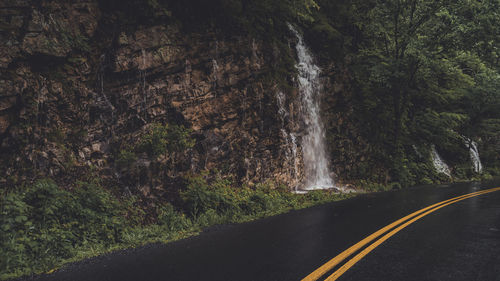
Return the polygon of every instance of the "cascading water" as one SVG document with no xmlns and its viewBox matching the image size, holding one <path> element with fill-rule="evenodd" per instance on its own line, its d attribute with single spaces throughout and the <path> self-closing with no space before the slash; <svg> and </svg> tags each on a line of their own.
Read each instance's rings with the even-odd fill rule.
<svg viewBox="0 0 500 281">
<path fill-rule="evenodd" d="M 146 89 L 146 52 L 143 48 L 141 51 L 142 65 L 139 66 L 139 84 L 141 84 L 142 92 L 142 112 L 144 112 L 144 120 L 148 119 L 147 118 L 147 114 L 148 99 Z"/>
<path fill-rule="evenodd" d="M 449 167 L 444 161 L 438 153 L 434 145 L 432 145 L 431 148 L 431 157 L 435 168 L 438 173 L 442 173 L 448 176 L 449 177 L 451 177 L 451 173 Z"/>
<path fill-rule="evenodd" d="M 284 129 L 285 125 L 286 118 L 290 115 L 289 114 L 285 107 L 285 100 L 286 98 L 284 93 L 280 91 L 281 92 L 278 92 L 276 96 L 278 108 L 278 112 L 281 122 L 281 128 Z"/>
<path fill-rule="evenodd" d="M 211 77 L 212 75 L 213 85 L 214 89 L 217 89 L 218 83 L 218 76 L 219 68 L 217 60 L 219 51 L 217 50 L 219 49 L 218 45 L 219 45 L 218 41 L 215 42 L 214 55 L 212 59 L 212 70 Z"/>
<path fill-rule="evenodd" d="M 212 59 L 212 79 L 213 77 L 214 88 L 218 87 L 217 86 L 218 76 L 217 77 L 218 73 L 219 67 L 216 59 Z"/>
<path fill-rule="evenodd" d="M 100 118 L 104 123 L 109 125 L 110 130 L 111 134 L 114 134 L 114 129 L 113 124 L 115 121 L 115 109 L 114 107 L 108 98 L 104 90 L 104 77 L 105 69 L 106 55 L 104 54 L 100 56 L 100 65 L 97 78 L 100 88 L 100 98 L 98 95 L 96 98 L 96 105 L 104 109 L 106 108 L 109 112 L 111 119 L 107 121 L 105 117 L 101 112 Z"/>
<path fill-rule="evenodd" d="M 100 66 L 98 75 L 98 79 L 99 81 L 101 94 L 105 104 L 107 106 L 111 109 L 112 109 L 112 114 L 114 113 L 113 110 L 114 108 L 107 97 L 104 91 L 104 81 L 105 63 L 106 57 L 103 53 L 100 58 Z"/>
<path fill-rule="evenodd" d="M 148 95 L 146 88 L 146 67 L 147 69 L 146 60 L 146 53 L 144 49 L 142 49 L 141 52 L 142 65 L 139 65 L 139 85 L 140 83 L 143 97 L 142 106 L 142 111 L 144 114 L 143 118 L 145 119 L 143 120 L 147 120 L 147 93 Z"/>
<path fill-rule="evenodd" d="M 465 145 L 469 148 L 471 161 L 472 161 L 474 171 L 477 173 L 482 173 L 483 169 L 483 167 L 480 158 L 479 153 L 476 142 L 466 137 L 464 137 Z"/>
<path fill-rule="evenodd" d="M 284 93 L 280 91 L 277 94 L 278 113 L 281 121 L 281 127 L 280 131 L 282 139 L 285 141 L 285 154 L 286 162 L 293 167 L 292 174 L 294 178 L 294 189 L 297 190 L 298 176 L 299 171 L 298 170 L 299 165 L 297 155 L 297 147 L 296 137 L 294 133 L 288 133 L 285 128 L 285 123 L 290 114 L 286 108 L 286 98 Z"/>
<path fill-rule="evenodd" d="M 330 188 L 334 187 L 334 182 L 330 174 L 328 166 L 328 161 L 326 156 L 325 135 L 320 115 L 321 84 L 319 78 L 320 68 L 314 64 L 312 56 L 304 41 L 302 36 L 293 26 L 289 25 L 289 29 L 293 32 L 298 41 L 296 48 L 298 59 L 296 66 L 298 71 L 299 91 L 301 98 L 301 116 L 305 124 L 305 134 L 303 135 L 301 143 L 303 155 L 305 181 L 303 189 L 308 190 Z"/>
<path fill-rule="evenodd" d="M 35 114 L 36 118 L 35 129 L 37 129 L 42 126 L 43 126 L 40 114 L 41 111 L 43 111 L 45 102 L 47 98 L 47 91 L 48 93 L 46 79 L 43 77 L 41 77 L 41 85 L 39 91 L 37 92 L 36 105 L 36 109 Z"/>
</svg>

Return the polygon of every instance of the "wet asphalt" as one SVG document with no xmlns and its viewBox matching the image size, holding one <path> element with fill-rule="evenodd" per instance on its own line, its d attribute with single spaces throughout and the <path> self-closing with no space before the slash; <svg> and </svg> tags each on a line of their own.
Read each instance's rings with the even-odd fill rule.
<svg viewBox="0 0 500 281">
<path fill-rule="evenodd" d="M 500 180 L 486 183 L 469 183 L 435 186 L 424 186 L 382 193 L 361 195 L 355 198 L 237 225 L 217 226 L 204 231 L 201 235 L 165 245 L 154 244 L 131 250 L 121 251 L 69 265 L 52 274 L 28 278 L 24 280 L 116 281 L 207 280 L 228 281 L 245 280 L 299 280 L 344 250 L 382 227 L 424 207 L 460 195 L 484 189 L 500 186 Z M 443 208 L 419 220 L 401 231 L 378 247 L 338 279 L 342 281 L 387 280 L 456 280 L 500 281 L 500 191 L 467 199 Z"/>
</svg>

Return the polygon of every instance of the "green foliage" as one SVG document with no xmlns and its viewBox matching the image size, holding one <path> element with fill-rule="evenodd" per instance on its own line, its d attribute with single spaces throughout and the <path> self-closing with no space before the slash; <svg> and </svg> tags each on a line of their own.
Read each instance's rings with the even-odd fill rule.
<svg viewBox="0 0 500 281">
<path fill-rule="evenodd" d="M 164 226 L 170 231 L 180 231 L 189 228 L 192 224 L 190 220 L 182 213 L 175 211 L 173 206 L 170 204 L 166 204 L 161 206 L 158 213 L 158 223 L 160 226 Z"/>
<path fill-rule="evenodd" d="M 272 183 L 257 184 L 255 188 L 243 187 L 235 187 L 230 180 L 220 178 L 209 183 L 199 176 L 187 178 L 188 185 L 181 193 L 182 204 L 179 209 L 170 204 L 160 204 L 157 209 L 157 223 L 143 225 L 145 214 L 135 197 L 120 202 L 106 190 L 96 184 L 80 183 L 71 191 L 62 189 L 50 180 L 39 181 L 33 185 L 7 194 L 0 199 L 1 210 L 0 215 L 0 280 L 32 273 L 42 273 L 60 266 L 64 263 L 104 253 L 116 249 L 131 247 L 154 242 L 165 242 L 186 237 L 194 234 L 204 227 L 216 224 L 241 222 L 322 203 L 338 200 L 349 197 L 325 191 L 316 191 L 307 195 L 293 194 L 284 186 L 277 186 Z"/>
<path fill-rule="evenodd" d="M 109 245 L 119 242 L 124 228 L 125 222 L 121 214 L 122 210 L 117 200 L 103 189 L 93 185 L 81 184 L 73 193 L 62 189 L 50 181 L 40 181 L 20 192 L 11 192 L 1 199 L 0 228 L 0 247 L 2 254 L 0 265 L 1 273 L 0 278 L 4 278 L 23 270 L 38 272 L 49 269 L 63 260 L 74 256 L 76 249 L 88 244 L 100 244 Z"/>
<path fill-rule="evenodd" d="M 150 157 L 154 158 L 168 153 L 181 152 L 194 146 L 194 140 L 190 139 L 191 130 L 181 126 L 165 124 L 153 123 L 143 137 L 141 142 L 139 145 L 139 150 L 147 153 Z"/>
<path fill-rule="evenodd" d="M 270 38 L 276 36 L 286 28 L 286 22 L 299 22 L 308 23 L 314 20 L 313 14 L 320 8 L 315 0 L 255 0 L 251 1 L 245 0 L 216 0 L 210 1 L 198 0 L 108 0 L 100 2 L 101 7 L 105 12 L 113 14 L 118 18 L 122 26 L 134 26 L 138 24 L 154 24 L 175 23 L 187 30 L 206 31 L 207 27 L 222 30 L 227 34 L 251 34 L 257 37 Z"/>
<path fill-rule="evenodd" d="M 49 132 L 47 136 L 47 139 L 52 142 L 58 143 L 59 144 L 63 144 L 65 143 L 66 135 L 65 131 L 60 128 L 55 128 Z"/>
<path fill-rule="evenodd" d="M 120 151 L 116 159 L 116 164 L 118 168 L 130 168 L 137 159 L 137 157 L 135 153 L 131 151 L 127 150 L 120 150 Z"/>
<path fill-rule="evenodd" d="M 360 180 L 360 182 L 358 184 L 359 186 L 368 191 L 375 192 L 379 192 L 389 190 L 389 186 L 384 185 L 379 183 L 367 181 L 365 180 Z"/>
<path fill-rule="evenodd" d="M 311 46 L 318 52 L 322 54 L 326 53 L 331 58 L 338 60 L 342 60 L 343 50 L 343 36 L 336 28 L 331 25 L 325 17 L 321 16 L 314 23 L 310 29 L 309 28 L 306 34 Z"/>
<path fill-rule="evenodd" d="M 249 217 L 260 217 L 268 214 L 279 213 L 294 208 L 301 208 L 316 203 L 322 203 L 340 199 L 343 196 L 325 191 L 319 191 L 311 192 L 306 195 L 298 195 L 290 193 L 285 186 L 276 186 L 272 183 L 262 183 L 257 185 L 254 189 L 247 187 L 235 188 L 230 181 L 219 179 L 210 184 L 206 180 L 201 177 L 189 177 L 186 189 L 181 192 L 181 197 L 183 201 L 186 212 L 197 221 L 200 219 L 205 222 L 222 220 L 225 222 L 237 222 Z"/>
<path fill-rule="evenodd" d="M 499 152 L 497 128 L 494 124 L 498 118 L 499 95 L 497 90 L 499 79 L 497 50 L 500 43 L 498 36 L 492 36 L 500 23 L 500 19 L 496 15 L 500 10 L 500 5 L 494 1 L 404 1 L 394 0 L 386 1 L 368 0 L 342 4 L 325 1 L 318 2 L 329 13 L 317 17 L 317 23 L 326 22 L 347 35 L 352 59 L 349 66 L 352 70 L 354 89 L 354 117 L 361 130 L 363 136 L 371 145 L 371 156 L 382 166 L 390 171 L 390 180 L 400 182 L 403 186 L 419 182 L 417 172 L 411 171 L 412 167 L 419 167 L 420 163 L 429 159 L 410 159 L 411 149 L 405 148 L 407 144 L 435 144 L 440 146 L 446 159 L 454 166 L 466 160 L 467 151 L 461 136 L 465 135 L 478 141 L 481 153 L 489 165 L 497 166 Z M 424 171 L 426 179 L 434 179 L 432 175 Z M 343 23 L 337 22 L 335 17 L 346 18 Z M 344 11 L 343 15 L 333 10 Z"/>
<path fill-rule="evenodd" d="M 227 196 L 226 187 L 223 185 L 217 185 L 211 186 L 201 177 L 192 177 L 188 179 L 187 189 L 181 192 L 181 197 L 185 205 L 186 211 L 194 217 L 211 210 L 217 210 L 223 212 L 229 210 L 232 205 L 231 198 Z"/>
<path fill-rule="evenodd" d="M 100 0 L 99 3 L 103 11 L 109 13 L 113 13 L 122 27 L 126 27 L 141 24 L 151 24 L 159 22 L 164 23 L 172 18 L 172 13 L 167 2 L 172 2 L 169 0 Z"/>
</svg>

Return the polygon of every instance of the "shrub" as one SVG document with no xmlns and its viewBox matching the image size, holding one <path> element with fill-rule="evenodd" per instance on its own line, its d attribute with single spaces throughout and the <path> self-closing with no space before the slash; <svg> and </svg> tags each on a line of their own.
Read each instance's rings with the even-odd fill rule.
<svg viewBox="0 0 500 281">
<path fill-rule="evenodd" d="M 122 233 L 125 227 L 125 222 L 119 202 L 113 196 L 103 189 L 93 185 L 83 183 L 73 192 L 66 191 L 58 187 L 54 182 L 48 180 L 39 181 L 22 191 L 11 192 L 1 199 L 0 228 L 0 249 L 2 256 L 0 263 L 1 278 L 20 268 L 28 268 L 36 272 L 53 266 L 62 260 L 74 256 L 77 248 L 89 243 L 109 245 L 121 241 Z"/>
<path fill-rule="evenodd" d="M 178 152 L 193 147 L 194 141 L 190 138 L 191 130 L 181 126 L 165 124 L 154 123 L 143 137 L 138 147 L 139 150 L 147 153 L 152 158 L 154 158 L 167 153 Z"/>
<path fill-rule="evenodd" d="M 138 201 L 132 197 L 121 203 L 110 193 L 96 184 L 80 182 L 72 192 L 60 188 L 51 180 L 44 180 L 10 193 L 1 198 L 0 227 L 0 279 L 15 277 L 30 273 L 40 273 L 61 265 L 64 261 L 91 256 L 114 249 L 141 245 L 154 242 L 165 242 L 189 236 L 205 227 L 217 224 L 247 221 L 268 215 L 281 213 L 294 208 L 301 208 L 319 203 L 337 200 L 343 197 L 327 191 L 315 191 L 304 195 L 291 193 L 284 186 L 277 186 L 271 182 L 256 185 L 254 189 L 247 187 L 236 188 L 230 180 L 220 178 L 208 183 L 202 176 L 188 177 L 186 188 L 180 192 L 182 212 L 176 210 L 172 204 L 162 204 L 156 210 L 158 215 L 156 224 L 143 224 L 145 212 L 138 205 Z"/>
<path fill-rule="evenodd" d="M 174 207 L 170 204 L 166 204 L 161 206 L 158 213 L 158 224 L 166 227 L 170 231 L 178 231 L 187 229 L 193 224 L 189 219 L 185 217 L 185 215 L 174 210 Z"/>
<path fill-rule="evenodd" d="M 210 185 L 201 177 L 192 177 L 188 179 L 188 184 L 186 190 L 180 192 L 185 206 L 186 211 L 191 215 L 195 217 L 210 210 L 214 210 L 221 213 L 227 212 L 238 207 L 233 196 L 233 190 L 223 182 L 218 182 L 214 185 Z"/>
</svg>

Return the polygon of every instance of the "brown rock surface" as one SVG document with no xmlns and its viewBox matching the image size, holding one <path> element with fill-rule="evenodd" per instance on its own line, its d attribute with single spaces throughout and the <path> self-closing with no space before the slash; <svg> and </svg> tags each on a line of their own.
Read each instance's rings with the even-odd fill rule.
<svg viewBox="0 0 500 281">
<path fill-rule="evenodd" d="M 147 196 L 158 195 L 170 185 L 178 182 L 181 176 L 206 170 L 216 171 L 241 183 L 255 184 L 269 179 L 295 187 L 302 178 L 300 139 L 302 123 L 298 119 L 297 91 L 281 89 L 278 82 L 267 79 L 279 53 L 275 45 L 247 36 L 221 37 L 209 28 L 203 32 L 185 32 L 175 23 L 142 25 L 122 27 L 112 25 L 114 18 L 101 11 L 97 1 L 39 1 L 8 0 L 0 4 L 1 25 L 9 27 L 0 33 L 0 169 L 9 169 L 9 175 L 0 174 L 0 185 L 18 184 L 17 178 L 24 176 L 32 180 L 42 177 L 54 177 L 66 182 L 77 179 L 98 176 L 114 184 Z M 117 161 L 120 150 L 129 148 L 140 141 L 141 135 L 152 122 L 184 125 L 192 129 L 195 146 L 188 151 L 159 158 L 159 163 L 153 162 L 145 155 L 138 153 L 136 161 L 120 168 Z M 337 106 L 338 102 L 334 94 L 348 90 L 344 84 L 349 78 L 327 69 L 325 77 L 335 75 L 341 78 L 326 81 L 326 90 L 331 89 L 325 107 Z M 362 143 L 353 143 L 350 138 L 334 140 L 344 152 L 331 154 L 336 157 L 335 167 L 343 167 L 342 162 L 359 158 L 355 151 Z M 343 114 L 325 116 L 330 130 L 346 135 L 355 132 Z M 286 119 L 278 113 L 277 94 L 284 90 Z M 289 134 L 284 136 L 283 131 L 297 135 L 297 159 L 291 159 L 292 148 Z M 341 174 L 344 168 L 337 168 L 337 174 Z M 286 77 L 291 82 L 295 77 Z"/>
<path fill-rule="evenodd" d="M 285 156 L 286 143 L 280 135 L 281 122 L 277 122 L 276 86 L 262 79 L 269 70 L 267 66 L 273 63 L 273 55 L 265 51 L 273 47 L 252 38 L 235 36 L 221 39 L 211 31 L 200 33 L 183 33 L 176 24 L 142 26 L 113 33 L 114 38 L 110 38 L 105 25 L 100 23 L 101 15 L 97 1 L 41 1 L 39 5 L 31 1 L 12 1 L 1 3 L 0 12 L 4 17 L 2 24 L 7 25 L 9 30 L 1 33 L 0 54 L 0 119 L 1 167 L 11 167 L 14 172 L 32 179 L 48 176 L 71 179 L 91 169 L 102 177 L 118 184 L 129 185 L 127 179 L 141 174 L 144 169 L 161 173 L 150 182 L 142 181 L 136 186 L 128 186 L 146 194 L 168 185 L 169 178 L 177 178 L 187 173 L 198 173 L 204 170 L 216 170 L 241 182 L 254 183 L 270 180 L 293 184 L 297 181 L 288 172 L 293 169 Z M 145 165 L 145 155 L 139 155 L 136 163 L 126 170 L 117 169 L 115 161 L 119 150 L 138 142 L 147 125 L 154 122 L 182 124 L 193 129 L 193 136 L 196 140 L 195 147 L 182 154 L 170 155 L 159 162 L 174 163 L 163 176 L 160 169 L 152 164 Z M 18 184 L 12 176 L 1 181 L 6 184 Z M 99 44 L 91 45 L 91 39 Z"/>
</svg>

